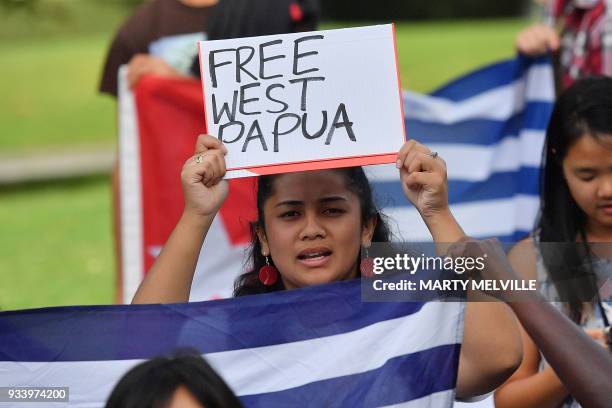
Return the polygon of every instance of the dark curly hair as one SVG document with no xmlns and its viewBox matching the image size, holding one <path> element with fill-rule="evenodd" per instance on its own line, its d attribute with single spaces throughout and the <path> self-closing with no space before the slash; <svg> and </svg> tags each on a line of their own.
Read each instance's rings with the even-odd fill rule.
<svg viewBox="0 0 612 408">
<path fill-rule="evenodd" d="M 274 192 L 274 182 L 279 175 L 271 175 L 269 176 L 261 176 L 258 181 L 257 194 L 257 220 L 251 224 L 251 245 L 249 249 L 247 261 L 248 271 L 237 278 L 234 285 L 234 296 L 268 293 L 285 289 L 281 279 L 271 286 L 265 286 L 258 280 L 258 270 L 266 264 L 266 258 L 261 254 L 262 250 L 261 244 L 257 235 L 257 229 L 266 227 L 263 208 L 266 201 Z M 359 166 L 333 170 L 344 176 L 346 188 L 359 198 L 360 204 L 362 225 L 374 217 L 376 218 L 376 224 L 372 239 L 373 242 L 390 242 L 391 235 L 386 216 L 379 211 L 374 201 L 371 187 L 363 169 Z"/>
</svg>

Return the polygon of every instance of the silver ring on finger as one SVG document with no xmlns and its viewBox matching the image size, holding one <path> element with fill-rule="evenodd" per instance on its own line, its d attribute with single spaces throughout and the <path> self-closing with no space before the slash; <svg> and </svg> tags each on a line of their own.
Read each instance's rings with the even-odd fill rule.
<svg viewBox="0 0 612 408">
<path fill-rule="evenodd" d="M 195 158 L 195 163 L 198 164 L 202 163 L 203 161 L 203 157 L 204 159 L 205 154 L 198 154 Z"/>
<path fill-rule="evenodd" d="M 435 159 L 436 158 L 439 156 L 438 152 L 434 151 L 433 152 L 429 152 L 428 155 L 429 155 L 433 158 Z"/>
</svg>

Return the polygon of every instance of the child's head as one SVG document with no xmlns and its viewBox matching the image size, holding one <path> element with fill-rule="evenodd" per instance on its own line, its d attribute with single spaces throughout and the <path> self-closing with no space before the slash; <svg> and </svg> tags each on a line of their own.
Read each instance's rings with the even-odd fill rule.
<svg viewBox="0 0 612 408">
<path fill-rule="evenodd" d="M 612 79 L 600 77 L 579 80 L 559 97 L 551 117 L 547 133 L 541 192 L 541 207 L 538 225 L 540 241 L 573 243 L 579 240 L 584 243 L 602 238 L 608 239 L 612 234 Z M 588 259 L 589 248 L 584 244 L 580 246 L 571 245 L 563 247 L 561 255 L 551 246 L 541 246 L 544 264 L 562 299 L 568 302 L 571 319 L 577 322 L 581 320 L 584 299 L 590 299 L 597 288 Z"/>
<path fill-rule="evenodd" d="M 612 228 L 612 78 L 596 77 L 581 80 L 565 91 L 559 98 L 553 111 L 547 133 L 545 156 L 545 167 L 543 177 L 543 217 L 550 217 L 554 213 L 558 219 L 564 219 L 566 224 L 571 224 L 575 220 L 576 225 L 572 228 L 568 228 L 561 240 L 573 241 L 581 229 L 591 227 Z"/>
<path fill-rule="evenodd" d="M 106 408 L 135 408 L 168 407 L 218 408 L 225 407 L 240 408 L 242 404 L 221 378 L 203 359 L 196 351 L 186 350 L 169 357 L 158 357 L 137 365 L 125 374 L 119 381 L 113 390 L 106 404 Z"/>
<path fill-rule="evenodd" d="M 385 242 L 389 240 L 389 229 L 375 206 L 368 179 L 361 167 L 294 173 L 259 177 L 257 200 L 258 219 L 253 226 L 253 240 L 249 263 L 253 269 L 240 277 L 236 283 L 235 295 L 240 295 L 315 285 L 354 278 L 360 275 L 359 264 L 361 246 L 367 247 L 372 242 Z M 279 271 L 281 278 L 274 286 L 266 287 L 257 280 L 258 269 L 266 264 L 266 256 Z"/>
</svg>

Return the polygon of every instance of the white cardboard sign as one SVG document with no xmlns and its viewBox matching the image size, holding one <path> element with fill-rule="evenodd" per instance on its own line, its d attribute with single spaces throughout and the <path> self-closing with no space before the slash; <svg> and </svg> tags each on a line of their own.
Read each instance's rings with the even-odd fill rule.
<svg viewBox="0 0 612 408">
<path fill-rule="evenodd" d="M 405 139 L 404 118 L 393 24 L 367 27 L 199 42 L 207 131 L 223 141 L 228 150 L 226 157 L 227 178 L 360 165 L 392 163 Z"/>
</svg>

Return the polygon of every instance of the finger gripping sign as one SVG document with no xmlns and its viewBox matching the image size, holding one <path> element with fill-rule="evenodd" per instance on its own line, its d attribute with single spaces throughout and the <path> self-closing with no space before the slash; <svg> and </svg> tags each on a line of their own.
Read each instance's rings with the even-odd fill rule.
<svg viewBox="0 0 612 408">
<path fill-rule="evenodd" d="M 406 139 L 393 24 L 367 27 L 199 42 L 207 131 L 218 137 L 229 150 L 226 156 L 227 178 L 236 178 L 256 175 L 395 162 L 397 152 Z"/>
</svg>

